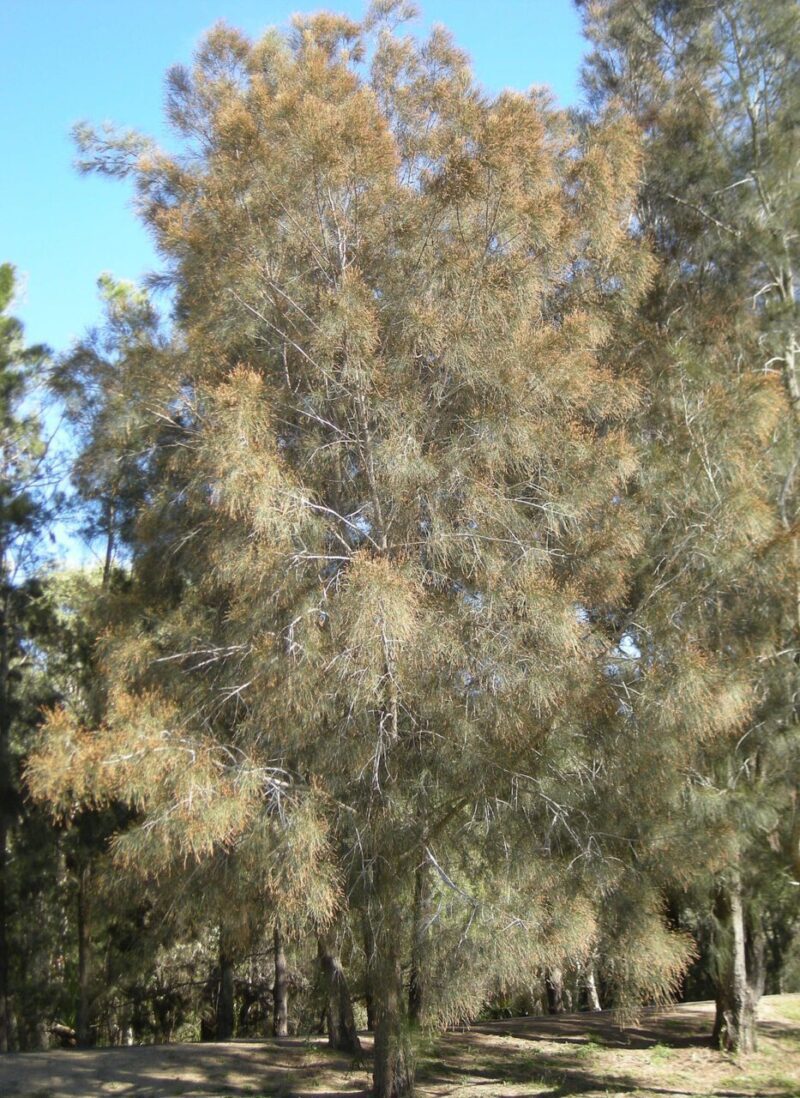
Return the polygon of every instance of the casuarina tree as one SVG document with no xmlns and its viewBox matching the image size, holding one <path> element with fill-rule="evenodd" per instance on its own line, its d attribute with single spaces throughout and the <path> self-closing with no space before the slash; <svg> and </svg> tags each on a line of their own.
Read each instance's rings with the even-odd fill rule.
<svg viewBox="0 0 800 1098">
<path fill-rule="evenodd" d="M 685 818 L 706 874 L 709 913 L 716 928 L 712 967 L 717 989 L 716 1039 L 743 1053 L 753 1048 L 755 1008 L 764 985 L 764 906 L 777 890 L 763 883 L 776 872 L 797 875 L 800 829 L 796 804 L 798 661 L 798 415 L 796 270 L 798 261 L 797 75 L 800 20 L 796 3 L 737 0 L 717 4 L 603 0 L 582 5 L 595 48 L 585 71 L 590 100 L 598 113 L 624 102 L 644 134 L 645 164 L 637 207 L 638 227 L 653 243 L 660 269 L 622 354 L 646 362 L 641 507 L 649 516 L 639 579 L 629 593 L 628 614 L 648 651 L 640 670 L 670 664 L 681 701 L 667 721 L 673 728 L 685 724 L 694 682 L 710 676 L 727 685 L 707 699 L 699 756 L 681 756 L 679 769 L 686 780 Z M 656 685 L 645 720 L 655 716 Z"/>
<path fill-rule="evenodd" d="M 476 85 L 465 57 L 441 28 L 422 43 L 397 31 L 410 6 L 381 0 L 361 23 L 329 14 L 295 18 L 291 32 L 252 40 L 221 24 L 205 37 L 192 68 L 169 72 L 167 112 L 183 151 L 170 155 L 136 134 L 78 129 L 85 168 L 134 178 L 140 215 L 155 237 L 175 303 L 173 341 L 120 383 L 149 419 L 153 475 L 133 538 L 133 584 L 103 645 L 110 686 L 107 713 L 98 728 L 80 727 L 67 709 L 53 714 L 28 775 L 38 796 L 116 798 L 134 803 L 139 822 L 116 839 L 117 857 L 159 870 L 224 850 L 257 879 L 281 919 L 302 912 L 324 931 L 336 909 L 357 901 L 368 928 L 368 967 L 376 1024 L 374 1083 L 378 1098 L 399 1098 L 414 1091 L 413 1040 L 404 968 L 413 961 L 412 1015 L 418 1013 L 432 919 L 430 879 L 467 913 L 453 944 L 482 921 L 496 960 L 545 962 L 542 942 L 559 942 L 553 963 L 580 937 L 587 952 L 598 929 L 592 906 L 606 887 L 581 868 L 593 864 L 589 794 L 607 742 L 596 732 L 617 703 L 603 670 L 605 608 L 620 601 L 642 538 L 624 491 L 637 463 L 624 426 L 640 400 L 635 374 L 616 370 L 604 351 L 649 282 L 650 256 L 628 233 L 639 164 L 635 134 L 614 118 L 578 134 L 541 93 L 488 95 Z M 652 981 L 659 987 L 680 969 L 683 947 L 662 942 Z M 660 925 L 657 896 L 640 905 L 640 925 Z M 558 800 L 564 774 L 572 777 L 572 806 Z"/>
</svg>

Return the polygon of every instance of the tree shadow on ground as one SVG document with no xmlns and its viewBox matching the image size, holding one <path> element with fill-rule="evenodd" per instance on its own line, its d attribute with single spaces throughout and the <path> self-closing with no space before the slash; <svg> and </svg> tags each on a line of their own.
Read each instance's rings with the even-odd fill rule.
<svg viewBox="0 0 800 1098">
<path fill-rule="evenodd" d="M 764 1052 L 756 1058 L 755 1070 L 714 1052 L 710 1047 L 711 1005 L 686 1004 L 664 1015 L 646 1014 L 636 1028 L 621 1030 L 609 1013 L 514 1019 L 479 1024 L 464 1032 L 451 1032 L 420 1049 L 420 1096 L 442 1098 L 455 1094 L 479 1098 L 562 1098 L 632 1092 L 640 1098 L 683 1098 L 688 1094 L 703 1094 L 717 1098 L 799 1098 L 800 1084 L 793 1082 L 792 1071 L 800 1078 L 800 1026 L 781 1021 L 775 1013 L 758 1024 Z M 0 1058 L 0 1094 L 5 1098 L 238 1098 L 365 1098 L 369 1094 L 371 1035 L 362 1037 L 367 1063 L 357 1064 L 348 1056 L 331 1052 L 323 1038 L 298 1038 L 197 1045 L 174 1045 L 6 1055 Z"/>
<path fill-rule="evenodd" d="M 622 1029 L 610 1012 L 523 1018 L 476 1024 L 471 1030 L 451 1033 L 437 1045 L 433 1054 L 422 1064 L 421 1080 L 425 1094 L 437 1098 L 453 1095 L 502 1095 L 506 1098 L 564 1098 L 574 1095 L 636 1094 L 638 1098 L 683 1098 L 700 1093 L 715 1098 L 752 1098 L 769 1095 L 773 1098 L 800 1098 L 800 1080 L 792 1077 L 800 1047 L 800 1028 L 771 1018 L 758 1022 L 763 1054 L 746 1064 L 711 1048 L 712 1004 L 686 1004 L 665 1015 L 647 1011 L 636 1027 Z"/>
<path fill-rule="evenodd" d="M 0 1059 L 0 1094 L 5 1098 L 134 1098 L 220 1098 L 268 1095 L 272 1098 L 299 1098 L 312 1093 L 317 1098 L 363 1098 L 370 1077 L 345 1055 L 332 1052 L 320 1043 L 294 1038 L 283 1041 L 235 1041 L 223 1044 L 149 1046 L 8 1055 Z"/>
<path fill-rule="evenodd" d="M 589 1041 L 610 1049 L 644 1049 L 659 1044 L 668 1044 L 672 1047 L 706 1047 L 712 1039 L 707 1013 L 686 1011 L 679 1016 L 666 1019 L 654 1012 L 644 1015 L 637 1025 L 625 1027 L 619 1025 L 611 1011 L 589 1013 L 523 1018 L 477 1024 L 472 1027 L 472 1032 L 512 1036 L 519 1040 L 552 1042 L 558 1044 L 584 1045 Z M 780 1030 L 785 1033 L 785 1027 L 779 1026 Z"/>
<path fill-rule="evenodd" d="M 439 1098 L 468 1091 L 477 1095 L 493 1096 L 502 1088 L 503 1098 L 532 1098 L 534 1085 L 536 1098 L 568 1098 L 585 1094 L 603 1095 L 633 1093 L 642 1097 L 686 1098 L 692 1092 L 678 1084 L 644 1081 L 639 1076 L 600 1068 L 587 1062 L 587 1056 L 579 1052 L 557 1055 L 557 1063 L 544 1052 L 528 1053 L 512 1048 L 506 1052 L 501 1048 L 466 1046 L 467 1051 L 453 1047 L 448 1043 L 447 1057 L 421 1066 L 420 1083 L 426 1092 Z M 753 1088 L 715 1087 L 712 1098 L 755 1098 L 757 1092 Z M 789 1084 L 784 1088 L 770 1086 L 770 1098 L 798 1098 L 798 1087 Z M 586 1053 L 594 1052 L 593 1045 L 585 1044 Z M 515 1095 L 514 1087 L 525 1087 Z"/>
</svg>

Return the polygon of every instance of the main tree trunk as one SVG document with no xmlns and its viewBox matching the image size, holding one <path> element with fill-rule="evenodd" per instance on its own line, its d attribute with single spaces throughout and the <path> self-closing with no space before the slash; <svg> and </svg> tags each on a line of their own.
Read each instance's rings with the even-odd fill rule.
<svg viewBox="0 0 800 1098">
<path fill-rule="evenodd" d="M 224 942 L 220 948 L 220 955 L 219 959 L 220 975 L 217 1001 L 216 1020 L 216 1040 L 221 1041 L 227 1041 L 233 1037 L 234 1029 L 234 961 L 231 951 Z"/>
<path fill-rule="evenodd" d="M 713 1036 L 714 1044 L 730 1052 L 746 1055 L 755 1051 L 757 1046 L 756 1023 L 757 1004 L 763 985 L 763 964 L 758 961 L 763 949 L 757 941 L 748 945 L 741 881 L 737 878 L 718 890 L 715 912 L 719 933 L 717 947 L 719 953 L 716 986 L 716 1012 Z M 748 967 L 748 953 L 751 963 Z"/>
<path fill-rule="evenodd" d="M 373 1081 L 375 1098 L 411 1098 L 414 1094 L 415 1060 L 411 1036 L 412 1027 L 408 1014 L 408 1000 L 403 981 L 401 968 L 403 935 L 402 890 L 398 880 L 384 869 L 376 883 L 376 918 L 373 926 L 375 946 L 374 985 L 376 1016 Z"/>
</svg>

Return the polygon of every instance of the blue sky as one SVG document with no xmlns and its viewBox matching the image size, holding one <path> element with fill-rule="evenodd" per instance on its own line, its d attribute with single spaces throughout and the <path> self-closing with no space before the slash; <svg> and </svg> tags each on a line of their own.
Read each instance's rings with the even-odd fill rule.
<svg viewBox="0 0 800 1098">
<path fill-rule="evenodd" d="M 291 12 L 329 7 L 359 17 L 365 8 L 361 0 L 17 0 L 0 0 L 0 129 L 4 164 L 0 173 L 0 261 L 14 262 L 25 284 L 14 312 L 25 322 L 27 339 L 62 351 L 98 319 L 96 280 L 101 271 L 136 280 L 158 263 L 148 238 L 130 208 L 130 189 L 120 181 L 79 177 L 72 167 L 74 153 L 68 133 L 76 120 L 111 121 L 169 140 L 162 123 L 163 74 L 172 63 L 189 61 L 201 32 L 221 18 L 254 35 L 270 25 L 285 24 Z M 572 0 L 426 0 L 420 28 L 443 22 L 472 57 L 477 78 L 489 89 L 549 84 L 562 104 L 576 102 L 578 69 L 584 46 Z"/>
</svg>

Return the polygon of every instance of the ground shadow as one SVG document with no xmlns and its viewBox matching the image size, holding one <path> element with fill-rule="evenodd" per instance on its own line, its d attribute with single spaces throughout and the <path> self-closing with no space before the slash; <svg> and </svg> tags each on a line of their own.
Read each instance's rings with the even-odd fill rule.
<svg viewBox="0 0 800 1098">
<path fill-rule="evenodd" d="M 300 1098 L 313 1092 L 315 1098 L 323 1098 L 325 1084 L 330 1081 L 329 1098 L 362 1098 L 367 1092 L 370 1077 L 349 1058 L 329 1050 L 324 1044 L 297 1038 L 282 1042 L 264 1041 L 233 1042 L 222 1044 L 189 1044 L 6 1055 L 0 1059 L 0 1094 L 5 1098 L 98 1098 L 108 1095 L 117 1098 L 172 1098 L 184 1095 L 199 1098 L 222 1098 L 229 1095 L 278 1098 Z"/>
<path fill-rule="evenodd" d="M 684 1010 L 680 1015 L 667 1018 L 654 1011 L 644 1015 L 636 1026 L 621 1027 L 611 1011 L 519 1018 L 477 1024 L 471 1027 L 473 1032 L 497 1035 L 507 1034 L 521 1040 L 581 1045 L 594 1041 L 603 1047 L 615 1049 L 647 1048 L 659 1044 L 668 1044 L 673 1047 L 707 1046 L 711 1040 L 711 1029 L 707 1012 Z"/>
<path fill-rule="evenodd" d="M 526 1089 L 515 1096 L 513 1087 L 537 1085 L 537 1098 L 569 1098 L 586 1094 L 609 1094 L 634 1092 L 638 1095 L 684 1098 L 689 1092 L 683 1086 L 641 1080 L 637 1075 L 600 1069 L 586 1062 L 587 1057 L 578 1050 L 558 1055 L 557 1063 L 545 1052 L 519 1052 L 518 1047 L 507 1050 L 465 1044 L 462 1048 L 449 1042 L 445 1057 L 421 1066 L 420 1081 L 423 1088 L 441 1098 L 451 1094 L 473 1093 L 479 1098 L 496 1094 L 501 1088 L 505 1098 L 531 1098 L 531 1089 Z M 724 1086 L 714 1088 L 713 1098 L 755 1098 L 755 1090 Z M 798 1098 L 798 1086 L 788 1085 L 784 1088 L 770 1086 L 770 1098 Z M 593 1051 L 592 1045 L 583 1045 L 589 1052 Z M 456 1041 L 468 1040 L 465 1034 Z M 526 1035 L 525 1040 L 536 1040 Z"/>
<path fill-rule="evenodd" d="M 800 1026 L 781 1021 L 775 1010 L 758 1025 L 766 1052 L 759 1059 L 761 1075 L 747 1074 L 743 1066 L 710 1050 L 712 1013 L 710 1004 L 685 1004 L 665 1014 L 646 1014 L 636 1027 L 621 1030 L 610 1013 L 518 1018 L 482 1024 L 435 1039 L 420 1054 L 420 1096 L 440 1098 L 453 1094 L 492 1098 L 501 1093 L 507 1098 L 552 1098 L 632 1092 L 650 1098 L 682 1098 L 688 1093 L 702 1093 L 721 1098 L 750 1098 L 767 1093 L 773 1098 L 799 1098 L 800 1084 L 792 1083 L 792 1070 L 800 1076 Z M 369 1094 L 371 1037 L 364 1036 L 365 1063 L 356 1064 L 349 1057 L 332 1052 L 322 1038 L 230 1042 L 223 1044 L 177 1045 L 6 1055 L 0 1058 L 0 1094 L 5 1098 L 222 1098 L 365 1098 Z"/>
</svg>

